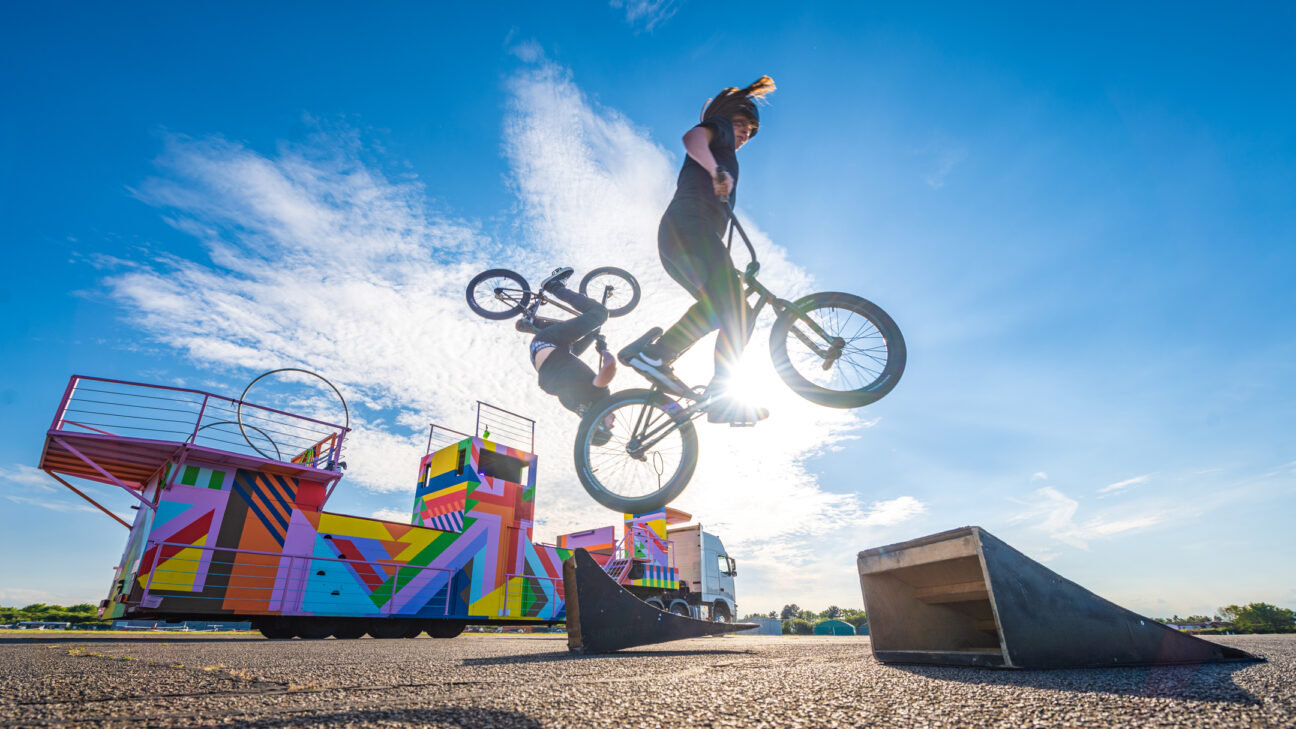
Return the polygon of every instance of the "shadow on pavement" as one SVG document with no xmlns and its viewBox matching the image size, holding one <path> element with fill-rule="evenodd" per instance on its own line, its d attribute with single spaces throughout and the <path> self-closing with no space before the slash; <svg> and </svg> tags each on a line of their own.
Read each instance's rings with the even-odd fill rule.
<svg viewBox="0 0 1296 729">
<path fill-rule="evenodd" d="M 1248 705 L 1260 705 L 1260 701 L 1233 681 L 1233 673 L 1258 664 L 1251 662 L 1190 664 L 1137 667 L 1042 670 L 1008 670 L 908 665 L 894 665 L 890 668 L 933 679 L 985 686 L 999 686 L 1085 693 L 1098 693 L 1145 698 L 1162 698 Z"/>
<path fill-rule="evenodd" d="M 514 729 L 538 729 L 542 726 L 538 721 L 520 713 L 469 707 L 450 707 L 429 709 L 386 709 L 322 712 L 305 712 L 269 718 L 240 721 L 239 726 L 248 727 L 339 726 L 373 725 L 380 726 L 458 727 L 465 729 L 485 728 Z M 194 727 L 228 725 L 223 724 L 193 724 Z"/>
<path fill-rule="evenodd" d="M 87 631 L 85 636 L 72 636 L 64 635 L 44 637 L 0 637 L 0 644 L 110 643 L 139 642 L 174 643 L 182 642 L 189 643 L 229 643 L 262 642 L 266 640 L 260 635 L 243 635 L 236 637 L 188 637 L 193 634 L 182 633 L 166 634 L 116 635 L 97 635 L 91 631 Z"/>
<path fill-rule="evenodd" d="M 564 661 L 577 661 L 602 658 L 611 659 L 620 659 L 649 656 L 654 657 L 724 656 L 751 655 L 753 651 L 740 649 L 730 650 L 707 649 L 709 650 L 641 651 L 624 650 L 612 653 L 590 654 L 579 654 L 566 651 L 560 652 L 479 658 L 462 658 L 461 666 L 522 664 Z"/>
</svg>

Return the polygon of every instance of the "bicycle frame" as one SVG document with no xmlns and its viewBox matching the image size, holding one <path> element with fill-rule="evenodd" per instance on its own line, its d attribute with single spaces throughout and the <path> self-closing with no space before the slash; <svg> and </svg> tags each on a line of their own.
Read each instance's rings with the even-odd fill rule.
<svg viewBox="0 0 1296 729">
<path fill-rule="evenodd" d="M 523 306 L 524 316 L 529 319 L 534 316 L 541 305 L 549 304 L 574 316 L 579 316 L 581 312 L 554 297 L 545 296 L 545 292 L 541 290 L 536 292 L 529 292 L 534 301 L 527 306 Z M 522 292 L 517 289 L 496 288 L 495 295 L 497 299 L 514 305 L 521 306 L 526 297 L 517 295 Z M 603 293 L 601 303 L 605 304 L 611 292 L 606 289 Z"/>
<path fill-rule="evenodd" d="M 693 397 L 697 391 L 676 378 L 674 384 L 679 393 L 671 392 L 660 383 L 653 381 L 651 390 L 670 396 L 675 395 L 676 404 L 687 398 L 694 401 L 667 422 L 640 433 L 648 424 L 649 407 L 642 408 L 631 434 L 628 450 L 632 456 L 638 458 L 649 448 L 668 436 L 684 422 L 689 422 L 707 412 L 712 399 L 702 396 Z M 746 341 L 750 341 L 757 318 L 767 304 L 780 317 L 788 311 L 797 311 L 793 303 L 776 295 L 756 279 L 760 266 L 756 252 L 749 238 L 734 214 L 732 208 L 727 206 L 730 222 L 729 241 L 727 247 L 731 248 L 733 231 L 737 230 L 749 252 L 751 261 L 740 275 L 744 286 L 743 299 L 748 302 L 754 294 L 757 298 L 747 323 Z M 844 346 L 843 338 L 830 336 L 812 319 L 803 316 L 788 330 L 809 349 L 824 359 L 823 370 L 828 371 L 840 356 Z M 800 329 L 799 324 L 806 324 L 819 338 L 819 342 L 829 342 L 827 348 L 823 347 Z"/>
</svg>

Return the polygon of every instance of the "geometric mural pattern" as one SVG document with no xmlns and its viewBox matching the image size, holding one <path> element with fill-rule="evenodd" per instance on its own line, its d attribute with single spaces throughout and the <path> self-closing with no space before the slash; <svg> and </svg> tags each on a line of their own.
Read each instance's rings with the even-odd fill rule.
<svg viewBox="0 0 1296 729">
<path fill-rule="evenodd" d="M 322 485 L 260 470 L 259 462 L 227 454 L 228 466 L 190 461 L 153 479 L 143 493 L 158 506 L 139 511 L 120 565 L 106 616 L 120 616 L 125 602 L 140 603 L 159 612 L 209 616 L 271 614 L 561 620 L 566 616 L 561 563 L 578 547 L 588 548 L 601 564 L 609 563 L 616 548 L 613 526 L 562 536 L 558 546 L 532 543 L 537 456 L 479 438 L 467 438 L 421 459 L 410 524 L 321 511 Z M 670 589 L 677 585 L 678 573 L 670 567 L 663 512 L 626 519 L 638 570 L 633 584 Z"/>
</svg>

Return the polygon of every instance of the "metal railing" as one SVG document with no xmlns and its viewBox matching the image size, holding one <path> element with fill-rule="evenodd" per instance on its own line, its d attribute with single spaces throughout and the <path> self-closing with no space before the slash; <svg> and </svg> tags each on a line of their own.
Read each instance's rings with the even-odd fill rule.
<svg viewBox="0 0 1296 729">
<path fill-rule="evenodd" d="M 430 425 L 428 444 L 425 455 L 432 453 L 435 450 L 440 450 L 448 446 L 456 444 L 467 438 L 471 437 L 469 434 L 463 433 L 435 423 Z"/>
<path fill-rule="evenodd" d="M 316 614 L 397 617 L 407 606 L 412 614 L 440 601 L 443 615 L 450 616 L 450 569 L 379 560 L 373 561 L 285 554 L 253 550 L 220 548 L 149 540 L 144 553 L 155 547 L 146 583 L 137 604 L 145 608 L 159 608 L 164 600 L 210 601 L 211 612 L 223 610 L 274 611 L 284 614 Z M 445 575 L 446 581 L 430 597 L 416 604 L 402 603 L 400 595 L 414 583 L 428 583 L 439 574 Z M 366 595 L 354 576 L 344 569 L 348 566 L 362 574 L 371 574 L 383 581 Z M 223 578 L 225 587 L 221 595 L 203 596 L 198 580 L 209 581 L 214 577 Z M 251 557 L 240 561 L 215 560 L 217 553 Z M 181 550 L 162 561 L 161 555 L 165 546 Z M 336 576 L 319 563 L 336 564 L 339 570 Z M 183 612 L 206 612 L 201 608 L 186 604 Z M 200 557 L 180 556 L 188 550 L 202 552 Z"/>
<path fill-rule="evenodd" d="M 318 469 L 335 470 L 341 455 L 347 427 L 247 402 L 242 403 L 242 430 L 239 425 L 239 400 L 192 389 L 82 376 L 72 376 L 50 428 L 51 432 L 78 432 L 200 445 L 253 457 L 296 463 Z"/>
<path fill-rule="evenodd" d="M 488 433 L 491 441 L 523 450 L 528 453 L 534 453 L 535 420 L 483 402 L 478 400 L 477 422 L 473 433 L 486 439 Z"/>
<path fill-rule="evenodd" d="M 500 617 L 524 617 L 542 619 L 556 619 L 565 608 L 565 597 L 562 578 L 511 574 L 506 575 L 503 604 L 499 612 Z M 524 611 L 529 597 L 532 602 L 541 597 L 547 602 L 541 609 L 530 615 Z M 513 578 L 521 578 L 521 583 L 515 587 L 513 583 Z M 550 586 L 550 591 L 544 590 L 547 582 Z"/>
</svg>

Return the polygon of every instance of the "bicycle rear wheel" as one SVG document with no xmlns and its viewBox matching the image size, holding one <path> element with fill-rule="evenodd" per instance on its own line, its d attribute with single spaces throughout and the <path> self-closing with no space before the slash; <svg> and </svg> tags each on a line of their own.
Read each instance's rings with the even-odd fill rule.
<svg viewBox="0 0 1296 729">
<path fill-rule="evenodd" d="M 816 404 L 843 409 L 861 407 L 880 399 L 896 386 L 905 367 L 906 351 L 903 336 L 892 318 L 872 302 L 852 294 L 829 292 L 812 294 L 798 300 L 781 313 L 772 328 L 770 336 L 771 355 L 779 375 L 798 394 Z"/>
<path fill-rule="evenodd" d="M 698 456 L 698 441 L 692 421 L 679 417 L 679 405 L 661 393 L 644 389 L 633 389 L 612 394 L 589 409 L 582 419 L 577 432 L 574 453 L 577 475 L 582 485 L 594 500 L 612 510 L 630 514 L 650 513 L 661 509 L 684 490 L 695 470 Z M 593 443 L 597 428 L 610 414 L 614 419 L 610 438 L 602 446 Z M 643 448 L 638 443 L 656 440 Z"/>
<path fill-rule="evenodd" d="M 610 317 L 617 317 L 627 314 L 636 307 L 639 302 L 641 293 L 637 280 L 628 272 L 619 268 L 607 266 L 594 269 L 587 273 L 582 279 L 579 286 L 580 293 L 596 301 L 602 302 L 608 310 Z"/>
<path fill-rule="evenodd" d="M 495 320 L 504 320 L 522 313 L 530 302 L 532 294 L 526 281 L 522 276 L 510 270 L 502 269 L 491 269 L 478 274 L 469 282 L 466 292 L 467 303 L 472 311 L 485 318 Z"/>
</svg>

